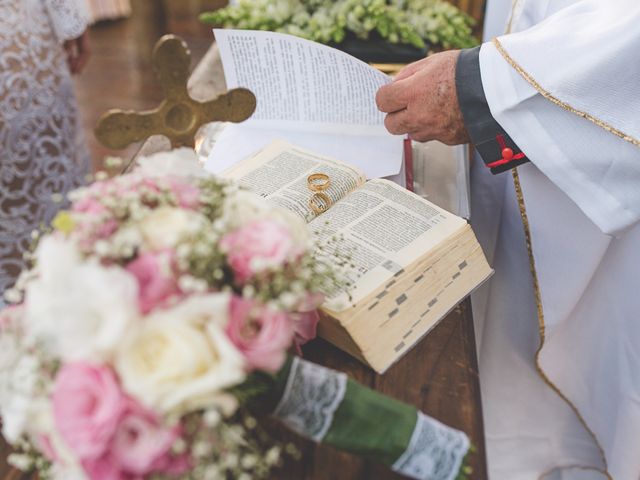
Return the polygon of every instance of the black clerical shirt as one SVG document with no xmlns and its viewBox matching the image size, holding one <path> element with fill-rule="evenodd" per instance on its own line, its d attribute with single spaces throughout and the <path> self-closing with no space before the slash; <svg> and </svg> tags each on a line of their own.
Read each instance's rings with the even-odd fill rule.
<svg viewBox="0 0 640 480">
<path fill-rule="evenodd" d="M 459 104 L 464 120 L 465 126 L 473 144 L 487 167 L 495 174 L 503 172 L 529 161 L 524 153 L 518 147 L 492 115 L 489 108 L 482 84 L 479 60 L 480 47 L 462 50 L 457 61 L 456 74 L 456 85 Z"/>
</svg>

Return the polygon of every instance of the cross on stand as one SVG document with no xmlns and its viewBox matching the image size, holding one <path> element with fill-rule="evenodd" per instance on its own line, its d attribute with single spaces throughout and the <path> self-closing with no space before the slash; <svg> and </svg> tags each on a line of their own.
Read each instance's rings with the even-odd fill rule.
<svg viewBox="0 0 640 480">
<path fill-rule="evenodd" d="M 172 148 L 183 146 L 194 147 L 195 134 L 203 124 L 216 121 L 238 123 L 247 119 L 254 113 L 256 106 L 256 98 L 252 92 L 243 88 L 233 89 L 210 101 L 198 102 L 188 94 L 187 88 L 191 55 L 186 44 L 180 37 L 173 35 L 165 35 L 157 43 L 153 52 L 152 63 L 165 97 L 159 106 L 153 110 L 141 112 L 114 109 L 105 113 L 98 122 L 95 131 L 96 138 L 105 146 L 112 149 L 122 149 L 135 142 L 143 140 L 153 135 L 165 135 L 171 142 Z"/>
</svg>

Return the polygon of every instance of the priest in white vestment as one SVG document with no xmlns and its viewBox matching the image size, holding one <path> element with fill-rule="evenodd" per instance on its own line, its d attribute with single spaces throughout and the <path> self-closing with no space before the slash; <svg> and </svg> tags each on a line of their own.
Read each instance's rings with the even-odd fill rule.
<svg viewBox="0 0 640 480">
<path fill-rule="evenodd" d="M 497 274 L 473 299 L 490 476 L 491 480 L 592 479 L 639 480 L 640 472 L 640 178 L 640 3 L 636 0 L 518 0 L 514 2 L 489 1 L 487 31 L 490 39 L 475 54 L 484 105 L 492 121 L 479 121 L 480 102 L 464 104 L 473 75 L 473 53 L 445 52 L 407 67 L 396 82 L 378 92 L 378 104 L 388 115 L 386 124 L 392 133 L 408 133 L 416 140 L 437 139 L 451 144 L 471 141 L 480 153 L 472 172 L 472 224 Z"/>
</svg>

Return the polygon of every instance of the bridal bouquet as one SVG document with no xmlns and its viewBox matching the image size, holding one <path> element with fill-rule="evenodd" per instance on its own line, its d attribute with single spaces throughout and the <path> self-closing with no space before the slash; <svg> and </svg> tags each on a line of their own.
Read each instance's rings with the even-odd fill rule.
<svg viewBox="0 0 640 480">
<path fill-rule="evenodd" d="M 410 407 L 382 396 L 347 379 L 345 375 L 289 356 L 290 350 L 314 337 L 323 292 L 339 283 L 331 268 L 313 256 L 313 243 L 302 220 L 229 182 L 205 175 L 191 150 L 179 150 L 143 159 L 137 171 L 72 192 L 70 209 L 60 213 L 53 222 L 53 231 L 40 238 L 33 255 L 33 268 L 23 273 L 14 289 L 6 293 L 12 305 L 0 314 L 0 413 L 3 435 L 17 451 L 10 459 L 20 470 L 38 470 L 41 479 L 90 479 L 94 480 L 266 478 L 287 448 L 268 436 L 252 412 L 269 412 L 300 434 L 381 461 L 414 478 L 454 479 L 469 445 L 465 435 L 436 422 Z"/>
</svg>

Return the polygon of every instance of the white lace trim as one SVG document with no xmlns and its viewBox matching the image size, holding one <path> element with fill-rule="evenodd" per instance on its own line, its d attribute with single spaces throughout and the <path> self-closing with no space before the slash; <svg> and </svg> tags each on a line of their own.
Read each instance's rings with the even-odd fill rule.
<svg viewBox="0 0 640 480">
<path fill-rule="evenodd" d="M 50 18 L 52 26 L 57 37 L 60 42 L 77 38 L 85 31 L 90 21 L 90 13 L 86 0 L 43 0 Z"/>
<path fill-rule="evenodd" d="M 347 375 L 303 360 L 295 357 L 293 361 L 283 396 L 273 415 L 284 422 L 288 427 L 304 437 L 310 438 L 318 442 L 322 440 L 331 426 L 335 412 L 344 399 L 347 383 Z"/>
<path fill-rule="evenodd" d="M 467 437 L 464 433 L 448 427 L 437 421 L 419 412 L 417 422 L 409 444 L 406 450 L 392 467 L 394 471 L 415 479 L 424 480 L 454 480 L 458 474 L 470 445 Z"/>
</svg>

